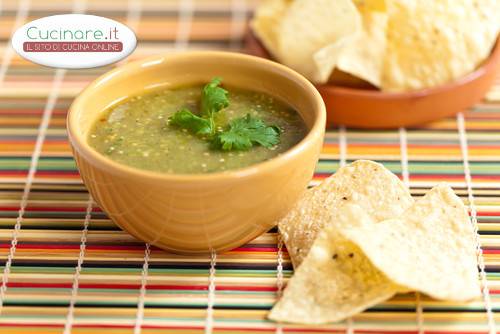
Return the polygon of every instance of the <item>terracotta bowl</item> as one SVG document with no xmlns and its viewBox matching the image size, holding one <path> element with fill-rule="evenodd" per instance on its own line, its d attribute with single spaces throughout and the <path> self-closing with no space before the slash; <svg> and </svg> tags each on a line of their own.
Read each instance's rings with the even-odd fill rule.
<svg viewBox="0 0 500 334">
<path fill-rule="evenodd" d="M 92 196 L 114 222 L 137 238 L 167 250 L 180 253 L 203 253 L 211 250 L 222 251 L 240 246 L 272 227 L 291 207 L 306 188 L 313 174 L 322 144 L 326 117 L 324 104 L 318 91 L 304 77 L 284 66 L 261 58 L 236 53 L 218 52 L 191 52 L 172 55 L 161 55 L 128 64 L 106 73 L 88 86 L 76 99 L 71 106 L 67 120 L 68 135 L 81 176 Z M 172 87 L 209 81 L 213 76 L 222 76 L 226 83 L 244 88 L 266 92 L 287 102 L 299 112 L 309 129 L 308 133 L 302 141 L 285 153 L 268 161 L 237 170 L 208 174 L 165 174 L 137 169 L 119 164 L 100 154 L 87 144 L 87 135 L 92 124 L 108 107 L 127 97 L 152 89 L 160 84 Z"/>
<path fill-rule="evenodd" d="M 500 40 L 498 40 L 490 56 L 483 65 L 473 72 L 453 82 L 440 86 L 411 92 L 399 93 L 387 93 L 372 89 L 364 89 L 343 87 L 329 84 L 316 85 L 324 100 L 327 110 L 327 125 L 343 125 L 361 128 L 393 128 L 419 125 L 464 111 L 481 100 L 492 84 L 500 68 Z M 247 53 L 267 58 L 272 58 L 257 38 L 249 30 L 245 40 L 245 48 Z"/>
</svg>

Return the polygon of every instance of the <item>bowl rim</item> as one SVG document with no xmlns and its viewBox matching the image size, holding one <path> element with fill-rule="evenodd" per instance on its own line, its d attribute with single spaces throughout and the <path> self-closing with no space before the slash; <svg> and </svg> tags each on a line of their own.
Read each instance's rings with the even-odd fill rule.
<svg viewBox="0 0 500 334">
<path fill-rule="evenodd" d="M 114 174 L 125 176 L 133 175 L 144 180 L 183 181 L 208 181 L 233 180 L 271 170 L 284 166 L 292 159 L 306 150 L 313 144 L 318 136 L 323 137 L 326 124 L 326 109 L 323 99 L 315 86 L 299 73 L 285 66 L 273 61 L 258 57 L 241 53 L 224 51 L 185 51 L 175 53 L 159 54 L 140 59 L 115 68 L 103 74 L 86 86 L 73 101 L 68 111 L 66 121 L 66 127 L 69 141 L 74 151 L 102 168 L 107 169 Z M 191 61 L 207 57 L 218 58 L 222 61 L 232 59 L 255 64 L 268 71 L 279 74 L 285 79 L 292 78 L 305 88 L 304 92 L 318 108 L 312 126 L 308 131 L 305 137 L 295 145 L 283 153 L 268 160 L 237 169 L 231 169 L 226 171 L 210 173 L 195 173 L 191 174 L 181 173 L 171 173 L 152 171 L 138 168 L 119 163 L 103 155 L 90 146 L 87 139 L 79 130 L 77 115 L 83 111 L 81 106 L 91 92 L 100 89 L 100 85 L 114 77 L 126 75 L 132 72 L 144 70 L 144 64 L 158 65 L 165 62 L 171 64 L 175 62 L 186 62 L 187 57 Z"/>
<path fill-rule="evenodd" d="M 372 89 L 349 87 L 331 83 L 317 84 L 313 84 L 319 91 L 326 91 L 352 97 L 370 98 L 379 99 L 409 99 L 419 97 L 423 97 L 440 93 L 451 89 L 457 86 L 461 86 L 469 83 L 482 76 L 487 72 L 494 70 L 497 64 L 500 60 L 500 36 L 499 34 L 488 55 L 479 66 L 472 71 L 460 77 L 448 82 L 435 86 L 408 91 L 383 91 L 379 89 Z M 267 59 L 275 61 L 264 45 L 256 35 L 252 29 L 247 29 L 247 37 L 267 54 Z M 255 54 L 252 48 L 247 45 L 244 50 L 250 54 Z"/>
</svg>

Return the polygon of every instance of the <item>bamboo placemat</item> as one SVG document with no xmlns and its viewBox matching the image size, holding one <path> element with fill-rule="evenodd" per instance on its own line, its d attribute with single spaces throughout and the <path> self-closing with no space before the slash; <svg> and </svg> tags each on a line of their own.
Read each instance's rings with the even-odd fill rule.
<svg viewBox="0 0 500 334">
<path fill-rule="evenodd" d="M 466 304 L 435 301 L 412 293 L 400 295 L 342 323 L 316 327 L 300 326 L 278 326 L 266 320 L 266 314 L 275 301 L 278 290 L 293 273 L 285 248 L 280 250 L 275 229 L 270 231 L 245 246 L 214 258 L 176 256 L 146 245 L 118 229 L 89 198 L 76 169 L 68 145 L 65 130 L 66 111 L 74 96 L 91 80 L 110 68 L 65 71 L 41 67 L 22 60 L 11 50 L 9 38 L 15 27 L 35 18 L 78 10 L 115 19 L 127 24 L 136 31 L 140 43 L 130 60 L 152 54 L 189 49 L 240 49 L 242 36 L 256 1 L 234 0 L 206 0 L 190 1 L 162 0 L 107 0 L 51 1 L 7 0 L 0 3 L 0 235 L 0 246 L 2 281 L 0 288 L 0 333 L 230 333 L 265 332 L 322 333 L 326 332 L 373 333 L 495 333 L 495 320 L 500 321 L 500 218 L 500 79 L 483 102 L 466 114 L 438 121 L 424 128 L 404 129 L 397 131 L 360 131 L 341 128 L 328 130 L 321 158 L 312 185 L 332 173 L 341 165 L 359 158 L 377 160 L 399 175 L 410 187 L 413 195 L 420 196 L 437 182 L 447 181 L 470 207 L 473 224 L 477 221 L 485 266 L 480 268 L 489 289 L 482 298 Z"/>
</svg>

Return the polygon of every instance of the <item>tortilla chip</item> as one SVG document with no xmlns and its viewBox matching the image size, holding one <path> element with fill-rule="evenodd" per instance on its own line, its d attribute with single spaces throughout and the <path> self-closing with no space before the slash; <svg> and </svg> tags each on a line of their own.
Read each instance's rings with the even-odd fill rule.
<svg viewBox="0 0 500 334">
<path fill-rule="evenodd" d="M 384 60 L 387 42 L 386 35 L 388 16 L 386 12 L 373 10 L 367 2 L 358 4 L 358 9 L 361 14 L 363 27 L 361 32 L 356 35 L 353 39 L 349 41 L 349 45 L 344 47 L 340 53 L 336 58 L 336 65 L 338 69 L 358 77 L 368 82 L 377 87 L 380 87 L 382 74 L 384 67 Z"/>
<path fill-rule="evenodd" d="M 390 281 L 377 269 L 370 262 L 357 246 L 341 237 L 333 224 L 321 231 L 314 243 L 309 253 L 288 283 L 282 297 L 273 308 L 269 315 L 270 319 L 276 321 L 307 324 L 318 324 L 342 320 L 366 309 L 393 296 L 400 289 Z"/>
<path fill-rule="evenodd" d="M 342 226 L 355 222 L 351 227 L 339 229 L 339 233 L 357 245 L 376 267 L 396 284 L 422 292 L 436 299 L 459 301 L 469 300 L 480 295 L 474 234 L 467 211 L 462 202 L 448 185 L 440 185 L 435 187 L 419 200 L 400 217 L 383 221 L 376 224 L 373 218 L 359 207 L 357 209 L 347 208 L 339 213 L 339 219 L 344 220 Z"/>
<path fill-rule="evenodd" d="M 313 58 L 315 66 L 315 73 L 313 78 L 315 82 L 323 83 L 328 81 L 337 65 L 339 58 L 343 54 L 345 49 L 352 44 L 352 40 L 357 38 L 358 34 L 351 34 L 341 38 L 335 42 L 328 45 L 319 50 L 313 54 Z"/>
<path fill-rule="evenodd" d="M 403 91 L 420 89 L 446 83 L 463 76 L 474 70 L 482 61 L 488 57 L 497 38 L 500 27 L 500 1 L 496 0 L 387 0 L 389 15 L 387 34 L 388 42 L 381 85 L 383 91 Z"/>
<path fill-rule="evenodd" d="M 334 1 L 326 0 L 268 0 L 258 7 L 254 18 L 251 23 L 252 29 L 268 50 L 278 61 L 296 70 L 314 82 L 323 83 L 327 81 L 337 62 L 337 56 L 350 36 L 354 36 L 361 28 L 361 20 L 360 16 L 351 0 L 338 0 Z"/>
<path fill-rule="evenodd" d="M 266 0 L 255 11 L 254 18 L 251 22 L 251 26 L 253 31 L 273 57 L 278 58 L 281 53 L 277 39 L 278 30 L 281 22 L 281 19 L 284 15 L 289 5 L 290 0 Z"/>
<path fill-rule="evenodd" d="M 382 165 L 371 161 L 359 160 L 347 166 L 341 168 L 333 175 L 325 180 L 319 185 L 307 191 L 291 211 L 279 223 L 279 229 L 290 255 L 293 264 L 296 269 L 307 254 L 316 237 L 321 229 L 331 222 L 337 225 L 339 221 L 339 209 L 347 203 L 357 204 L 377 222 L 399 216 L 414 203 L 408 190 L 399 179 Z"/>
</svg>

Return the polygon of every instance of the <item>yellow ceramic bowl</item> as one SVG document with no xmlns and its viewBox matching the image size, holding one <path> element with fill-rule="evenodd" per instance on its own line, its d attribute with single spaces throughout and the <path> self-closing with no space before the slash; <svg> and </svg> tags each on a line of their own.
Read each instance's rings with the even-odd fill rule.
<svg viewBox="0 0 500 334">
<path fill-rule="evenodd" d="M 88 86 L 73 102 L 67 118 L 68 135 L 79 170 L 87 188 L 100 206 L 115 223 L 136 237 L 164 249 L 180 253 L 198 253 L 213 250 L 222 251 L 237 247 L 251 240 L 271 227 L 288 211 L 305 189 L 312 176 L 322 144 L 326 116 L 324 104 L 318 92 L 304 77 L 284 66 L 260 58 L 236 53 L 203 51 L 156 56 L 122 66 L 103 75 Z M 102 155 L 88 145 L 87 137 L 92 124 L 110 106 L 125 98 L 160 86 L 169 87 L 206 82 L 214 76 L 221 76 L 226 83 L 244 88 L 266 92 L 287 102 L 300 113 L 309 130 L 307 136 L 298 144 L 285 153 L 268 161 L 237 170 L 208 174 L 166 174 L 137 169 L 117 163 Z"/>
</svg>

